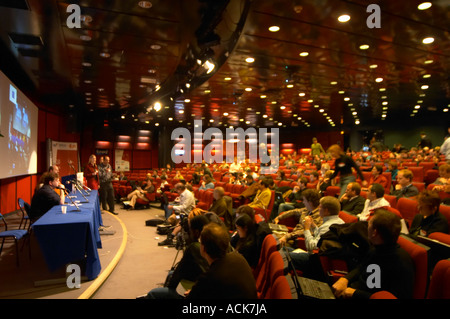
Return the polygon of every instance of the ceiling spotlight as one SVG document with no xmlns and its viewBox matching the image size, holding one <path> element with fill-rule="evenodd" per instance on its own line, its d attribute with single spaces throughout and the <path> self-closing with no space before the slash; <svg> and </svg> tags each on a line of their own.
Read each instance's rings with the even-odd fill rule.
<svg viewBox="0 0 450 319">
<path fill-rule="evenodd" d="M 295 86 L 293 84 L 289 84 L 285 87 L 289 88 L 293 88 Z"/>
<path fill-rule="evenodd" d="M 425 90 L 429 88 L 429 86 L 427 85 L 422 85 L 421 88 L 423 90 Z"/>
<path fill-rule="evenodd" d="M 156 102 L 154 105 L 154 107 L 155 111 L 159 112 L 160 111 L 162 107 L 160 102 Z"/>
<path fill-rule="evenodd" d="M 209 74 L 215 69 L 215 65 L 211 60 L 207 60 L 203 65 L 204 68 L 207 69 L 207 74 Z"/>
<path fill-rule="evenodd" d="M 233 78 L 229 77 L 225 77 L 224 79 L 225 81 L 229 81 Z"/>
<path fill-rule="evenodd" d="M 300 98 L 301 97 L 305 96 L 305 93 L 301 92 L 302 93 L 299 93 Z"/>
<path fill-rule="evenodd" d="M 252 88 L 245 88 L 245 91 L 250 92 L 252 91 Z"/>
<path fill-rule="evenodd" d="M 429 78 L 432 76 L 430 74 L 427 74 L 423 75 L 423 78 Z"/>
<path fill-rule="evenodd" d="M 349 101 L 351 99 L 349 97 L 345 97 L 344 100 L 345 101 Z"/>
<path fill-rule="evenodd" d="M 230 114 L 226 112 L 222 114 L 224 115 L 222 116 L 228 116 Z"/>
<path fill-rule="evenodd" d="M 374 69 L 378 67 L 378 65 L 374 64 L 373 64 L 369 66 L 371 69 Z"/>
<path fill-rule="evenodd" d="M 274 32 L 278 32 L 280 29 L 280 27 L 278 26 L 271 26 L 270 28 L 269 26 L 269 31 Z"/>
<path fill-rule="evenodd" d="M 248 63 L 252 63 L 256 60 L 254 58 L 250 57 L 249 57 L 244 60 Z"/>
<path fill-rule="evenodd" d="M 432 37 L 426 37 L 428 38 L 424 38 L 422 41 L 422 43 L 426 44 L 430 44 L 434 42 L 434 38 Z"/>
<path fill-rule="evenodd" d="M 362 45 L 361 44 L 359 48 L 362 50 L 366 50 L 369 49 L 369 45 L 365 44 Z"/>
<path fill-rule="evenodd" d="M 342 23 L 348 22 L 351 18 L 348 14 L 344 14 L 338 17 L 338 21 Z"/>
<path fill-rule="evenodd" d="M 418 5 L 418 7 L 419 10 L 424 10 L 429 9 L 432 5 L 432 3 L 428 2 L 424 2 Z"/>
<path fill-rule="evenodd" d="M 383 78 L 379 77 L 380 78 L 376 78 L 375 80 L 378 84 L 379 83 L 383 81 Z"/>
<path fill-rule="evenodd" d="M 185 103 L 189 103 L 192 101 L 189 99 L 185 99 L 184 101 Z"/>
<path fill-rule="evenodd" d="M 261 95 L 260 98 L 263 99 L 267 98 L 267 96 L 265 95 Z"/>
<path fill-rule="evenodd" d="M 303 53 L 302 51 L 299 55 L 303 57 L 305 57 L 309 55 L 309 53 L 305 51 Z"/>
<path fill-rule="evenodd" d="M 423 63 L 426 64 L 431 64 L 435 61 L 431 60 L 427 60 Z"/>
</svg>

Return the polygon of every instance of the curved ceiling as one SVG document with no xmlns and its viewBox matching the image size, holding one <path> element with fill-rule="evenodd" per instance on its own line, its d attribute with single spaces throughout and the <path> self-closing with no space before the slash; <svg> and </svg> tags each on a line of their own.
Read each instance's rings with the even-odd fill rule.
<svg viewBox="0 0 450 319">
<path fill-rule="evenodd" d="M 450 100 L 450 0 L 432 1 L 432 6 L 424 11 L 417 7 L 424 1 L 370 1 L 380 7 L 380 28 L 370 28 L 367 23 L 375 21 L 366 1 L 310 0 L 188 0 L 121 1 L 117 0 L 46 1 L 36 0 L 18 1 L 0 0 L 1 20 L 1 40 L 35 85 L 37 94 L 43 103 L 125 124 L 184 126 L 192 126 L 195 119 L 203 120 L 206 125 L 225 127 L 234 126 L 297 127 L 302 129 L 329 130 L 360 125 L 395 124 L 427 118 L 447 119 Z M 81 28 L 68 28 L 69 4 L 80 5 L 82 17 Z M 209 58 L 216 62 L 216 68 L 208 75 L 203 63 Z M 337 20 L 345 13 L 351 18 L 346 23 Z M 161 111 L 155 111 L 154 102 L 161 102 Z M 427 37 L 433 37 L 433 43 L 422 43 Z M 269 31 L 270 26 L 278 26 L 278 32 Z M 254 58 L 253 63 L 245 62 L 248 57 Z"/>
</svg>

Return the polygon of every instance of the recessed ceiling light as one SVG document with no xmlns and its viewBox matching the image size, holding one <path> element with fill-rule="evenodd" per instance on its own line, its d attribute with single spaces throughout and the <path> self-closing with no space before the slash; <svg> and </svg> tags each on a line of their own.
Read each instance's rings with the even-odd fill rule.
<svg viewBox="0 0 450 319">
<path fill-rule="evenodd" d="M 344 100 L 345 101 L 349 101 L 351 99 L 349 97 L 345 97 Z"/>
<path fill-rule="evenodd" d="M 379 83 L 383 81 L 383 78 L 379 77 L 380 78 L 376 78 L 375 80 L 378 84 Z"/>
<path fill-rule="evenodd" d="M 149 1 L 139 1 L 138 4 L 141 8 L 148 9 L 152 7 L 152 3 Z"/>
<path fill-rule="evenodd" d="M 425 90 L 429 88 L 429 86 L 427 85 L 422 85 L 421 88 L 423 90 Z"/>
<path fill-rule="evenodd" d="M 331 85 L 337 85 L 337 82 L 335 81 L 330 82 Z"/>
<path fill-rule="evenodd" d="M 418 7 L 419 10 L 424 10 L 429 9 L 432 5 L 432 3 L 428 2 L 424 2 L 418 5 Z"/>
<path fill-rule="evenodd" d="M 244 60 L 248 63 L 252 63 L 256 60 L 252 57 L 249 57 Z"/>
<path fill-rule="evenodd" d="M 315 101 L 313 99 L 309 99 L 308 101 L 309 103 L 313 103 Z"/>
<path fill-rule="evenodd" d="M 369 66 L 371 69 L 374 69 L 378 67 L 378 65 L 374 64 L 373 64 Z"/>
<path fill-rule="evenodd" d="M 305 97 L 305 93 L 301 92 L 300 94 L 299 92 L 299 96 L 303 97 L 304 95 Z"/>
<path fill-rule="evenodd" d="M 157 44 L 153 44 L 149 47 L 153 50 L 160 50 L 161 49 L 161 45 Z"/>
<path fill-rule="evenodd" d="M 222 114 L 224 115 L 222 116 L 228 116 L 230 114 L 226 112 Z"/>
<path fill-rule="evenodd" d="M 90 67 L 93 65 L 91 63 L 87 62 L 82 62 L 82 66 L 86 67 Z"/>
<path fill-rule="evenodd" d="M 443 109 L 443 112 L 448 112 L 449 110 L 450 109 L 447 108 Z"/>
<path fill-rule="evenodd" d="M 189 99 L 185 99 L 184 101 L 185 103 L 189 103 L 192 101 Z"/>
<path fill-rule="evenodd" d="M 362 50 L 366 50 L 369 49 L 369 45 L 365 44 L 362 45 L 361 44 L 359 48 Z"/>
<path fill-rule="evenodd" d="M 293 88 L 295 86 L 293 84 L 289 84 L 285 87 L 289 88 Z"/>
<path fill-rule="evenodd" d="M 306 52 L 301 52 L 299 55 L 303 57 L 305 57 L 309 55 L 309 53 L 305 51 Z"/>
<path fill-rule="evenodd" d="M 229 81 L 233 78 L 229 77 L 225 77 L 224 79 L 225 81 Z"/>
<path fill-rule="evenodd" d="M 382 92 L 386 91 L 386 88 L 380 88 L 379 91 Z"/>
<path fill-rule="evenodd" d="M 432 76 L 430 74 L 427 74 L 423 75 L 423 78 L 429 78 Z"/>
<path fill-rule="evenodd" d="M 434 38 L 432 37 L 426 37 L 428 38 L 424 38 L 422 41 L 422 43 L 426 44 L 430 44 L 434 42 Z"/>
<path fill-rule="evenodd" d="M 344 14 L 338 17 L 338 21 L 342 23 L 348 22 L 351 18 L 348 14 Z"/>
<path fill-rule="evenodd" d="M 245 91 L 250 92 L 252 91 L 252 88 L 245 88 Z"/>
<path fill-rule="evenodd" d="M 270 28 L 269 26 L 269 31 L 274 32 L 278 32 L 280 29 L 280 27 L 278 26 L 271 26 Z"/>
<path fill-rule="evenodd" d="M 430 64 L 434 62 L 433 60 L 427 60 L 423 63 L 426 64 Z"/>
<path fill-rule="evenodd" d="M 260 98 L 262 99 L 264 99 L 268 96 L 264 95 L 261 95 Z"/>
</svg>

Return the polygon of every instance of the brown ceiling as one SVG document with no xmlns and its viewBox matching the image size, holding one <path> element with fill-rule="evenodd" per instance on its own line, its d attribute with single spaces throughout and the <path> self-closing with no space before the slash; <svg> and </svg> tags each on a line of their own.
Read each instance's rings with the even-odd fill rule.
<svg viewBox="0 0 450 319">
<path fill-rule="evenodd" d="M 36 88 L 36 93 L 43 103 L 81 114 L 81 118 L 105 118 L 116 123 L 155 126 L 170 125 L 191 126 L 196 119 L 213 126 L 292 126 L 304 129 L 325 130 L 354 127 L 357 119 L 360 126 L 413 121 L 418 119 L 447 118 L 450 101 L 450 0 L 432 1 L 432 8 L 420 11 L 417 6 L 423 1 L 410 0 L 406 1 L 272 0 L 153 0 L 147 10 L 138 5 L 139 1 L 107 0 L 64 1 L 60 0 L 0 0 L 0 36 L 8 52 L 21 66 Z M 70 4 L 79 4 L 83 16 L 81 28 L 68 28 L 66 8 Z M 366 11 L 369 3 L 379 4 L 381 11 L 381 28 L 368 28 L 366 21 L 370 14 Z M 212 57 L 218 65 L 210 75 L 196 61 Z M 346 23 L 339 23 L 337 18 L 346 12 L 352 18 Z M 157 101 L 161 102 L 162 110 L 158 112 L 149 108 Z M 430 36 L 434 37 L 433 44 L 423 44 L 421 40 Z M 274 25 L 280 26 L 279 32 L 270 32 L 268 28 Z M 254 63 L 246 63 L 246 57 L 254 57 Z M 412 116 L 416 105 L 421 105 L 416 115 Z M 366 51 L 359 48 L 362 44 L 370 45 Z M 107 52 L 110 57 L 100 57 L 101 52 Z M 300 56 L 300 52 L 309 52 L 306 57 Z"/>
</svg>

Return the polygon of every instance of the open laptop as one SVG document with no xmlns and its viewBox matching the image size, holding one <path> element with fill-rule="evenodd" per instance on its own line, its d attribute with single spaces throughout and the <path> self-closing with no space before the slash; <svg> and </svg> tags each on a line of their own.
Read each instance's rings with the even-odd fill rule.
<svg viewBox="0 0 450 319">
<path fill-rule="evenodd" d="M 269 228 L 273 231 L 284 232 L 288 232 L 288 230 L 287 226 L 281 224 L 269 223 Z"/>
<path fill-rule="evenodd" d="M 317 299 L 335 299 L 334 293 L 331 288 L 327 283 L 312 279 L 298 276 L 289 253 L 285 246 L 284 249 L 285 255 L 288 262 L 288 266 L 292 273 L 292 277 L 295 286 L 297 290 L 297 294 L 298 298 Z"/>
</svg>

